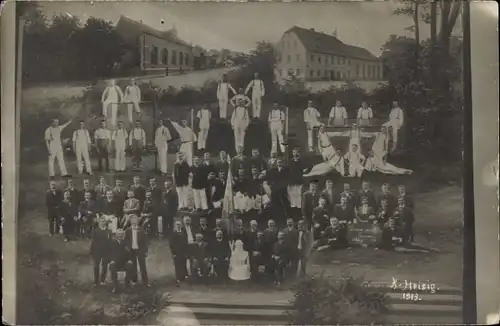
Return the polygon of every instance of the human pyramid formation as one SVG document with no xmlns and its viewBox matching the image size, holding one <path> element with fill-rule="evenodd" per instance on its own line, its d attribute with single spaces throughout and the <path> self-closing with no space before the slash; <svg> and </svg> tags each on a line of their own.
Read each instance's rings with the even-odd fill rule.
<svg viewBox="0 0 500 326">
<path fill-rule="evenodd" d="M 157 186 L 155 177 L 149 178 L 149 188 L 143 187 L 139 176 L 134 176 L 132 186 L 125 188 L 121 179 L 116 177 L 114 187 L 108 186 L 105 177 L 101 176 L 99 185 L 92 189 L 89 179 L 84 179 L 81 192 L 68 178 L 68 187 L 61 192 L 52 179 L 46 198 L 47 202 L 50 234 L 63 233 L 66 241 L 72 240 L 75 236 L 92 237 L 91 252 L 94 259 L 95 285 L 104 283 L 109 265 L 114 291 L 118 291 L 117 272 L 126 271 L 126 285 L 137 280 L 137 264 L 140 270 L 143 283 L 149 287 L 146 260 L 149 238 L 168 235 L 178 284 L 190 277 L 215 276 L 219 279 L 245 280 L 267 274 L 277 283 L 282 283 L 284 276 L 302 275 L 305 271 L 305 259 L 310 248 L 345 247 L 347 224 L 361 222 L 376 222 L 385 236 L 381 247 L 388 248 L 412 242 L 413 217 L 404 188 L 400 186 L 399 201 L 392 198 L 383 186 L 383 198 L 373 205 L 369 192 L 355 197 L 348 187 L 339 196 L 332 194 L 331 180 L 322 194 L 317 191 L 317 181 L 311 181 L 309 191 L 303 192 L 304 177 L 323 174 L 337 169 L 337 164 L 332 164 L 337 153 L 328 138 L 327 146 L 322 146 L 324 127 L 320 127 L 318 136 L 321 152 L 326 162 L 311 168 L 302 160 L 299 148 L 293 148 L 291 160 L 285 166 L 285 160 L 277 154 L 277 145 L 283 146 L 283 112 L 275 105 L 269 115 L 270 129 L 274 130 L 271 157 L 267 162 L 255 148 L 250 159 L 244 155 L 244 133 L 249 122 L 246 106 L 252 103 L 253 117 L 260 117 L 260 99 L 264 93 L 264 85 L 256 75 L 245 91 L 253 90 L 252 102 L 242 90 L 230 100 L 235 109 L 230 120 L 234 131 L 237 155 L 231 159 L 224 150 L 217 161 L 212 160 L 210 153 L 204 152 L 203 157 L 193 154 L 193 143 L 198 140 L 198 150 L 204 151 L 209 122 L 211 117 L 208 108 L 199 111 L 200 131 L 198 138 L 185 120 L 180 124 L 169 120 L 179 134 L 181 143 L 171 178 L 166 179 L 163 190 Z M 138 119 L 132 131 L 126 132 L 121 121 L 113 131 L 106 128 L 106 121 L 102 121 L 94 136 L 99 156 L 99 168 L 109 170 L 108 156 L 113 140 L 116 153 L 115 168 L 116 172 L 125 171 L 125 150 L 128 144 L 134 151 L 134 170 L 140 170 L 142 153 L 146 143 L 146 135 Z M 54 158 L 58 159 L 62 175 L 69 177 L 64 164 L 60 134 L 69 122 L 61 126 L 55 118 L 52 126 L 46 130 L 45 137 L 49 154 L 49 176 L 54 177 Z M 90 136 L 83 122 L 73 135 L 79 173 L 83 173 L 82 157 L 88 174 L 92 174 L 89 156 Z M 162 174 L 167 174 L 167 146 L 172 137 L 161 119 L 155 133 L 155 141 Z M 352 155 L 359 155 L 359 141 L 362 134 L 355 125 L 350 133 L 351 150 L 346 158 L 351 176 L 361 176 L 356 169 Z M 228 92 L 232 88 L 224 79 L 217 90 L 222 118 L 227 107 Z M 234 227 L 228 228 L 221 218 L 229 199 L 234 203 Z M 194 198 L 194 211 L 202 214 L 199 223 L 192 224 L 188 197 L 191 190 Z M 231 189 L 234 196 L 228 199 L 226 189 Z M 180 210 L 183 220 L 176 220 Z M 249 230 L 243 226 L 249 222 Z"/>
</svg>

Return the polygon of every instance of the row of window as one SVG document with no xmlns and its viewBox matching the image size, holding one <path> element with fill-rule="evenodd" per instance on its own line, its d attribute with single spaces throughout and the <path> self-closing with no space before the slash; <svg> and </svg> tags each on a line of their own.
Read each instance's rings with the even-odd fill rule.
<svg viewBox="0 0 500 326">
<path fill-rule="evenodd" d="M 169 64 L 169 51 L 164 48 L 161 52 L 161 59 L 160 61 L 158 47 L 153 46 L 150 54 L 150 60 L 151 64 L 158 64 L 161 60 L 161 64 L 165 65 Z M 174 50 L 172 50 L 170 54 L 170 64 L 175 65 L 189 65 L 190 59 L 189 54 Z"/>
<path fill-rule="evenodd" d="M 338 71 L 330 70 L 318 70 L 310 69 L 309 72 L 309 77 L 314 78 L 320 78 L 325 77 L 334 80 L 338 80 L 351 79 L 351 70 L 346 71 L 346 73 Z M 380 68 L 378 65 L 376 69 L 368 69 L 369 73 L 365 75 L 365 71 L 363 68 L 363 75 L 360 76 L 358 71 L 356 74 L 356 78 L 367 79 L 381 79 L 382 77 L 380 74 Z M 301 78 L 301 70 L 297 68 L 298 69 L 288 69 L 287 72 L 288 76 L 294 75 Z M 283 70 L 279 73 L 283 74 Z M 369 68 L 372 66 L 367 66 Z M 376 75 L 373 74 L 376 72 Z"/>
<path fill-rule="evenodd" d="M 343 65 L 347 64 L 349 65 L 351 64 L 351 60 L 344 57 L 335 56 L 331 56 L 323 55 L 325 56 L 312 54 L 311 53 L 309 62 L 311 63 L 318 62 L 320 65 L 321 63 L 328 64 L 332 64 Z M 296 54 L 294 59 L 298 62 L 300 62 L 301 58 L 301 54 Z M 287 58 L 287 63 L 291 63 L 292 61 L 292 55 L 288 53 Z"/>
</svg>

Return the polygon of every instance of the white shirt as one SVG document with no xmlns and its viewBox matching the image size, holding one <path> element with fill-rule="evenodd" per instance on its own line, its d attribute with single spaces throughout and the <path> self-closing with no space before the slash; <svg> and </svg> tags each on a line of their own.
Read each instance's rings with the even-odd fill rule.
<svg viewBox="0 0 500 326">
<path fill-rule="evenodd" d="M 208 129 L 210 125 L 211 112 L 209 110 L 205 109 L 201 109 L 197 114 L 197 118 L 200 120 L 199 123 L 199 128 L 202 129 Z"/>
<path fill-rule="evenodd" d="M 53 147 L 62 147 L 60 135 L 63 129 L 69 125 L 70 121 L 67 122 L 67 123 L 63 125 L 59 125 L 55 127 L 51 126 L 46 129 L 45 134 L 45 140 L 50 142 L 50 146 Z"/>
<path fill-rule="evenodd" d="M 129 143 L 131 146 L 133 142 L 133 140 L 139 141 L 143 140 L 142 141 L 143 146 L 146 146 L 146 138 L 145 131 L 141 128 L 135 128 L 130 132 Z"/>
<path fill-rule="evenodd" d="M 138 229 L 132 228 L 132 249 L 139 249 L 138 242 Z"/>
<path fill-rule="evenodd" d="M 280 123 L 284 121 L 285 119 L 285 117 L 284 112 L 278 109 L 273 109 L 269 114 L 269 119 L 268 117 L 269 122 L 274 123 Z"/>
<path fill-rule="evenodd" d="M 320 115 L 319 111 L 315 108 L 311 107 L 309 107 L 304 110 L 304 122 L 310 125 L 311 127 L 319 125 L 319 121 Z"/>
<path fill-rule="evenodd" d="M 192 142 L 197 140 L 196 136 L 190 127 L 186 126 L 187 127 L 184 127 L 180 125 L 176 122 L 172 121 L 171 123 L 179 134 L 182 143 Z"/>
<path fill-rule="evenodd" d="M 96 130 L 95 135 L 95 139 L 99 139 L 110 140 L 111 138 L 111 131 L 107 129 L 101 128 L 100 128 Z"/>
<path fill-rule="evenodd" d="M 231 98 L 231 105 L 236 106 L 237 106 L 239 101 L 243 101 L 245 103 L 242 105 L 247 106 L 251 103 L 251 100 L 245 95 L 241 94 L 237 94 Z"/>
<path fill-rule="evenodd" d="M 335 118 L 340 119 L 347 119 L 348 117 L 345 107 L 339 107 L 335 106 L 333 107 L 332 107 L 330 112 L 329 117 L 335 119 Z"/>
<path fill-rule="evenodd" d="M 345 158 L 348 159 L 351 164 L 355 164 L 357 165 L 361 163 L 361 161 L 365 159 L 363 155 L 351 151 L 346 154 Z"/>
<path fill-rule="evenodd" d="M 373 117 L 373 113 L 371 108 L 370 107 L 366 108 L 361 107 L 360 109 L 359 107 L 357 118 L 362 119 L 372 119 Z"/>
<path fill-rule="evenodd" d="M 251 87 L 252 91 L 252 95 L 257 95 L 264 96 L 265 94 L 265 90 L 263 81 L 259 79 L 253 79 L 248 85 L 246 89 L 245 94 L 250 90 Z"/>
<path fill-rule="evenodd" d="M 185 227 L 187 235 L 188 243 L 189 244 L 190 244 L 194 243 L 193 234 L 192 236 L 191 227 L 188 225 L 185 226 Z"/>
<path fill-rule="evenodd" d="M 222 82 L 218 84 L 217 93 L 217 98 L 220 99 L 226 99 L 226 101 L 229 97 L 229 91 L 230 91 L 234 94 L 236 94 L 236 92 L 230 84 L 226 82 Z"/>
<path fill-rule="evenodd" d="M 298 247 L 297 247 L 300 251 L 302 248 L 302 243 L 303 231 L 301 231 L 303 230 L 299 231 L 299 236 Z"/>
<path fill-rule="evenodd" d="M 389 117 L 390 120 L 400 120 L 401 126 L 403 123 L 403 111 L 401 108 L 397 107 L 391 110 Z"/>
<path fill-rule="evenodd" d="M 126 87 L 125 94 L 125 101 L 135 101 L 140 102 L 141 98 L 141 94 L 140 89 L 137 85 L 130 85 Z"/>
<path fill-rule="evenodd" d="M 171 139 L 171 135 L 170 132 L 167 127 L 163 126 L 161 126 L 157 128 L 155 134 L 155 144 L 157 147 L 162 146 L 166 146 L 168 141 Z"/>
<path fill-rule="evenodd" d="M 118 147 L 125 147 L 127 138 L 128 138 L 128 134 L 126 130 L 122 128 L 123 129 L 117 129 L 113 131 L 112 136 L 112 140 L 116 141 L 115 142 L 115 146 Z"/>
<path fill-rule="evenodd" d="M 73 132 L 73 138 L 72 140 L 78 144 L 83 145 L 90 145 L 91 143 L 90 135 L 87 129 L 78 129 Z"/>
<path fill-rule="evenodd" d="M 121 97 L 122 99 L 123 95 L 123 94 L 119 86 L 116 85 L 112 86 L 107 86 L 103 93 L 102 98 L 103 102 L 105 100 L 109 102 L 118 102 Z"/>
<path fill-rule="evenodd" d="M 319 132 L 318 134 L 319 144 L 321 148 L 325 148 L 331 146 L 332 146 L 330 139 L 330 137 L 327 132 Z"/>
</svg>

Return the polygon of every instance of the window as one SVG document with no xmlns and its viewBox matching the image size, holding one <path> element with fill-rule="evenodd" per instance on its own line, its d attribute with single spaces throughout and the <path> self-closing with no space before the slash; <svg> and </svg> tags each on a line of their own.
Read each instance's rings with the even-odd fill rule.
<svg viewBox="0 0 500 326">
<path fill-rule="evenodd" d="M 288 77 L 294 76 L 293 75 L 293 69 L 288 69 L 287 73 Z"/>
<path fill-rule="evenodd" d="M 291 56 L 289 53 L 287 56 L 287 62 L 290 63 L 291 61 Z"/>
<path fill-rule="evenodd" d="M 380 66 L 377 66 L 377 77 L 378 79 L 382 79 L 382 77 L 380 73 Z"/>
<path fill-rule="evenodd" d="M 334 65 L 335 63 L 335 56 L 332 56 L 331 59 L 331 64 Z"/>
<path fill-rule="evenodd" d="M 360 73 L 360 69 L 359 64 L 356 64 L 356 77 L 359 78 Z"/>
<path fill-rule="evenodd" d="M 300 74 L 300 69 L 296 69 L 296 76 L 298 76 L 299 78 Z"/>
<path fill-rule="evenodd" d="M 162 51 L 162 63 L 163 65 L 167 65 L 168 63 L 168 50 L 164 48 Z"/>
<path fill-rule="evenodd" d="M 158 64 L 158 48 L 154 46 L 153 45 L 151 52 L 151 59 L 150 57 L 151 64 Z"/>
<path fill-rule="evenodd" d="M 311 54 L 310 59 L 311 62 L 314 61 L 314 56 L 315 55 Z"/>
<path fill-rule="evenodd" d="M 325 70 L 324 72 L 324 76 L 327 77 L 328 75 L 328 70 Z"/>
<path fill-rule="evenodd" d="M 312 70 L 310 70 L 310 76 L 313 77 L 314 75 L 314 71 Z"/>
<path fill-rule="evenodd" d="M 337 71 L 336 76 L 337 80 L 341 80 L 341 76 L 340 72 Z"/>
<path fill-rule="evenodd" d="M 186 52 L 184 59 L 184 63 L 186 66 L 189 65 L 189 56 Z"/>
<path fill-rule="evenodd" d="M 300 61 L 300 54 L 297 54 L 296 57 L 296 61 Z"/>
<path fill-rule="evenodd" d="M 183 63 L 183 53 L 181 52 L 179 52 L 179 65 L 181 65 L 182 67 Z"/>
<path fill-rule="evenodd" d="M 347 73 L 347 76 L 350 81 L 351 78 L 350 69 Z"/>
<path fill-rule="evenodd" d="M 352 60 L 348 59 L 348 64 L 351 65 L 351 61 Z"/>
<path fill-rule="evenodd" d="M 318 61 L 321 65 L 321 56 L 318 56 Z"/>
<path fill-rule="evenodd" d="M 293 44 L 294 50 L 297 46 L 296 40 L 293 40 Z"/>
<path fill-rule="evenodd" d="M 364 79 L 366 75 L 365 72 L 365 66 L 363 63 L 362 68 L 362 78 Z"/>
<path fill-rule="evenodd" d="M 319 69 L 317 72 L 317 77 L 321 77 L 321 72 Z"/>
<path fill-rule="evenodd" d="M 177 52 L 174 50 L 173 49 L 171 56 L 171 64 L 176 65 L 177 61 Z"/>
<path fill-rule="evenodd" d="M 337 64 L 340 65 L 341 63 L 341 58 L 339 57 L 337 57 Z"/>
</svg>

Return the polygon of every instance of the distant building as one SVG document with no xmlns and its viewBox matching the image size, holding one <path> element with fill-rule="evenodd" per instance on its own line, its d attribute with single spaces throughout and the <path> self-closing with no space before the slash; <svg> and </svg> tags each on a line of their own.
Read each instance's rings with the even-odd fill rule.
<svg viewBox="0 0 500 326">
<path fill-rule="evenodd" d="M 379 59 L 367 50 L 363 48 L 346 44 L 341 41 L 335 36 L 309 29 L 294 26 L 284 33 L 280 41 L 276 46 L 278 55 L 277 71 L 274 73 L 279 81 L 295 76 L 305 81 L 315 81 L 319 80 L 328 81 L 332 80 L 341 81 L 375 81 L 383 79 L 383 64 Z"/>
<path fill-rule="evenodd" d="M 143 73 L 148 73 L 163 72 L 167 70 L 172 73 L 184 72 L 192 70 L 194 65 L 193 50 L 192 46 L 177 37 L 177 33 L 175 28 L 167 31 L 160 31 L 152 28 L 142 23 L 123 16 L 121 16 L 116 25 L 116 30 L 124 40 L 130 49 L 124 56 L 126 63 L 124 65 L 139 69 Z"/>
</svg>

